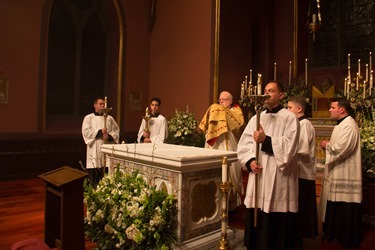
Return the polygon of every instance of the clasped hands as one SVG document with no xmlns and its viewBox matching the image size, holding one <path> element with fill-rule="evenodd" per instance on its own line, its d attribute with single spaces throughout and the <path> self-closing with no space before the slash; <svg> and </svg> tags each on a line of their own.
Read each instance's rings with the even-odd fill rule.
<svg viewBox="0 0 375 250">
<path fill-rule="evenodd" d="M 151 143 L 151 139 L 149 138 L 150 136 L 150 132 L 146 131 L 143 132 L 144 141 L 142 142 L 147 143 Z"/>
<path fill-rule="evenodd" d="M 102 128 L 101 132 L 102 130 L 102 136 L 103 140 L 108 140 L 108 133 L 107 128 Z"/>
</svg>

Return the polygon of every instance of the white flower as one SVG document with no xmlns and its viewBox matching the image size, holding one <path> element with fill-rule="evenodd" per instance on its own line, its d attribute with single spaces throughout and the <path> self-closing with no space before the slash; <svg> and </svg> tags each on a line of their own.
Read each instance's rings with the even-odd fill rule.
<svg viewBox="0 0 375 250">
<path fill-rule="evenodd" d="M 84 199 L 87 209 L 85 219 L 85 234 L 90 238 L 94 239 L 100 248 L 107 249 L 127 249 L 134 248 L 134 242 L 142 249 L 150 248 L 157 249 L 157 245 L 165 245 L 170 246 L 173 242 L 169 239 L 175 239 L 173 234 L 171 234 L 172 226 L 177 214 L 177 201 L 175 197 L 156 190 L 156 187 L 148 185 L 142 177 L 136 172 L 129 174 L 120 171 L 116 171 L 110 176 L 105 176 L 99 183 L 95 189 L 85 181 L 85 188 Z M 164 236 L 157 238 L 153 237 L 155 233 Z"/>
</svg>

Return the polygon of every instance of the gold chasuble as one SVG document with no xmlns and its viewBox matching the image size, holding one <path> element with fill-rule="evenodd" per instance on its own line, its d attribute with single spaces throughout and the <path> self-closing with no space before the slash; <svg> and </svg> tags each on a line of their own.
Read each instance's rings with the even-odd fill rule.
<svg viewBox="0 0 375 250">
<path fill-rule="evenodd" d="M 229 109 L 222 106 L 218 104 L 212 104 L 208 109 L 201 121 L 199 127 L 206 135 L 206 142 L 211 146 L 215 143 L 216 139 L 221 135 L 231 131 L 238 141 L 241 135 L 242 129 L 245 124 L 243 114 L 241 108 L 237 105 L 236 105 Z"/>
</svg>

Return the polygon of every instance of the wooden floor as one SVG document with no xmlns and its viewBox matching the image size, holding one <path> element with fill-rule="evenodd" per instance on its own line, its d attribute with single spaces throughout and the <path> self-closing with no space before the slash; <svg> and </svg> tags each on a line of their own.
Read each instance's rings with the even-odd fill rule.
<svg viewBox="0 0 375 250">
<path fill-rule="evenodd" d="M 37 178 L 32 179 L 11 181 L 0 181 L 0 250 L 9 250 L 11 244 L 20 241 L 33 238 L 44 241 L 44 199 L 45 189 L 43 180 Z M 304 242 L 304 249 L 333 249 L 342 249 L 338 243 L 330 243 L 323 241 L 318 237 L 317 239 Z M 364 225 L 364 240 L 360 249 L 375 249 L 375 228 Z M 240 206 L 235 212 L 230 214 L 229 219 L 229 225 L 239 229 L 244 229 L 244 207 Z M 93 249 L 96 245 L 86 240 L 85 245 L 87 250 Z"/>
</svg>

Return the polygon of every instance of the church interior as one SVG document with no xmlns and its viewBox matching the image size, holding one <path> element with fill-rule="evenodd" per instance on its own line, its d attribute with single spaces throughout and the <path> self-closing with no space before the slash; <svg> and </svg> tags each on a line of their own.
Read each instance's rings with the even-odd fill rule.
<svg viewBox="0 0 375 250">
<path fill-rule="evenodd" d="M 336 93 L 347 92 L 347 76 L 362 71 L 364 92 L 372 94 L 373 64 L 372 54 L 375 49 L 375 0 L 305 0 L 209 0 L 181 0 L 177 1 L 161 0 L 38 0 L 0 0 L 0 68 L 0 160 L 2 168 L 0 176 L 0 249 L 7 249 L 10 243 L 29 237 L 27 233 L 12 235 L 1 224 L 9 226 L 9 220 L 19 212 L 11 204 L 9 197 L 14 196 L 20 199 L 14 206 L 24 206 L 23 190 L 15 187 L 31 188 L 29 182 L 38 184 L 39 202 L 35 209 L 43 209 L 40 194 L 44 189 L 37 175 L 66 166 L 79 169 L 86 156 L 86 146 L 82 138 L 81 126 L 84 116 L 93 112 L 93 100 L 99 96 L 107 96 L 110 112 L 120 127 L 120 142 L 132 143 L 136 141 L 139 126 L 150 99 L 156 96 L 162 100 L 160 111 L 169 120 L 178 110 L 190 109 L 199 121 L 210 104 L 217 103 L 219 93 L 225 90 L 231 92 L 236 103 L 241 102 L 242 96 L 241 84 L 257 83 L 261 74 L 262 88 L 269 80 L 276 80 L 291 89 L 301 86 L 313 93 L 311 120 L 317 130 L 317 141 L 329 137 L 333 125 L 329 118 L 327 100 Z M 372 249 L 374 235 L 375 201 L 367 201 L 364 211 L 367 216 L 363 249 Z M 229 221 L 231 226 L 242 229 L 243 212 L 241 206 Z M 43 222 L 35 222 L 22 230 L 43 232 Z M 375 190 L 375 182 L 364 191 L 364 199 L 369 198 Z M 341 249 L 333 243 L 309 249 Z M 28 212 L 19 218 L 21 226 L 26 218 L 34 216 Z M 317 155 L 321 160 L 324 156 L 324 152 L 318 150 Z M 40 210 L 35 220 L 43 220 Z M 10 216 L 5 212 L 5 207 L 14 214 Z M 250 112 L 244 107 L 244 114 Z"/>
</svg>

